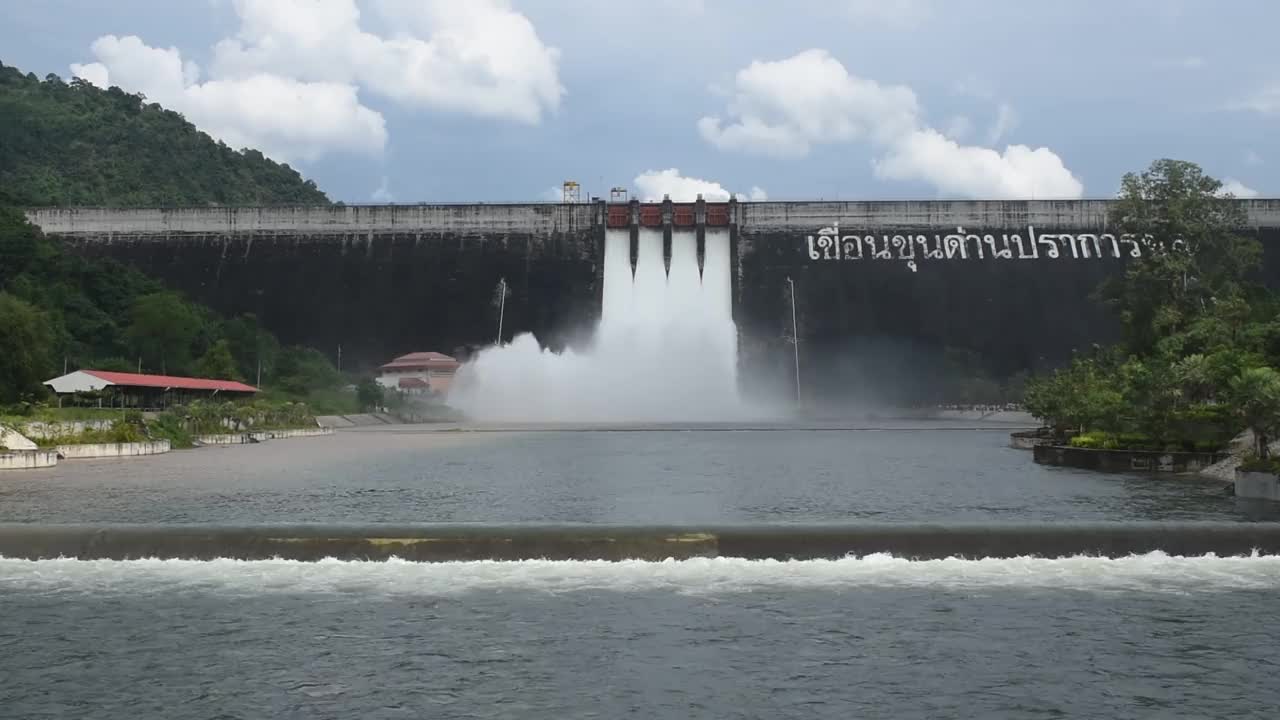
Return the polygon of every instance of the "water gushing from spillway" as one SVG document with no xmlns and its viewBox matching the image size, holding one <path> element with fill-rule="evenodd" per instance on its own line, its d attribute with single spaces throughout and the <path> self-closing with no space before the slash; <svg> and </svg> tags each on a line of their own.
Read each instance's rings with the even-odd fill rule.
<svg viewBox="0 0 1280 720">
<path fill-rule="evenodd" d="M 728 229 L 706 228 L 704 270 L 699 277 L 695 233 L 673 233 L 669 274 L 664 266 L 662 230 L 639 229 L 638 252 L 634 275 L 631 270 L 629 229 L 611 229 L 606 231 L 601 316 L 591 347 L 583 351 L 555 353 L 542 349 L 531 334 L 518 335 L 509 345 L 485 349 L 460 370 L 448 402 L 474 420 L 533 422 L 550 421 L 615 422 L 711 421 L 745 419 L 753 414 L 739 397 L 737 382 L 737 331 L 732 318 Z"/>
</svg>

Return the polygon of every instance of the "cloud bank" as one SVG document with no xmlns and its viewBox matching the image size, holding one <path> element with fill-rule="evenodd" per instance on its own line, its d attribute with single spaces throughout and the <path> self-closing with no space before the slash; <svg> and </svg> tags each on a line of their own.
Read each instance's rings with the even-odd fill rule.
<svg viewBox="0 0 1280 720">
<path fill-rule="evenodd" d="M 1218 194 L 1224 196 L 1229 195 L 1239 199 L 1248 199 L 1257 198 L 1260 192 L 1246 185 L 1242 182 L 1236 179 L 1229 177 L 1223 180 L 1223 185 Z"/>
<path fill-rule="evenodd" d="M 706 201 L 726 201 L 735 196 L 740 200 L 761 201 L 767 200 L 767 193 L 760 187 L 754 186 L 746 193 L 732 194 L 718 182 L 683 176 L 676 167 L 663 170 L 649 170 L 642 173 L 634 179 L 637 198 L 644 202 L 654 202 L 663 200 L 666 195 L 674 202 L 694 202 L 700 194 Z"/>
<path fill-rule="evenodd" d="M 379 0 L 372 5 L 381 20 L 398 31 L 387 38 L 362 30 L 360 11 L 353 0 L 237 0 L 232 4 L 241 24 L 235 36 L 216 44 L 208 79 L 201 81 L 201 69 L 174 48 L 154 48 L 135 36 L 102 36 L 90 46 L 95 62 L 71 65 L 71 73 L 103 88 L 114 84 L 183 113 L 198 127 L 234 147 L 252 146 L 277 159 L 313 160 L 329 152 L 380 153 L 388 143 L 383 115 L 360 101 L 361 90 L 402 105 L 525 123 L 539 123 L 545 113 L 556 111 L 564 91 L 558 79 L 558 51 L 543 44 L 530 21 L 502 0 L 471 0 L 467 2 Z"/>
<path fill-rule="evenodd" d="M 356 87 L 333 82 L 307 82 L 268 73 L 257 73 L 236 78 L 199 81 L 200 69 L 194 62 L 184 61 L 176 48 L 161 49 L 149 46 L 136 36 L 118 37 L 110 35 L 97 39 L 90 48 L 98 62 L 71 65 L 72 74 L 101 87 L 118 86 L 181 113 L 203 131 L 235 148 L 254 147 L 279 160 L 312 160 L 330 151 L 378 153 L 388 139 L 384 119 L 379 113 L 359 103 Z"/>
<path fill-rule="evenodd" d="M 719 149 L 784 158 L 806 157 L 815 145 L 866 142 L 880 149 L 881 155 L 873 164 L 876 176 L 884 179 L 927 182 L 944 195 L 984 198 L 1080 198 L 1084 187 L 1052 150 L 1011 143 L 1002 151 L 980 146 L 964 145 L 924 123 L 915 93 L 909 87 L 886 85 L 850 74 L 842 64 L 823 49 L 811 49 L 780 61 L 754 61 L 736 74 L 732 98 L 723 116 L 702 117 L 696 125 L 703 139 Z M 1013 109 L 1002 105 L 989 138 L 993 144 L 1014 126 Z"/>
</svg>

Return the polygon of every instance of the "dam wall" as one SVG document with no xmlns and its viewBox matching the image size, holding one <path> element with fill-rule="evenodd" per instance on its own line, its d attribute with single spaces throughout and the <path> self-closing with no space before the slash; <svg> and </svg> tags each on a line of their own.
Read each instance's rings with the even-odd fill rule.
<svg viewBox="0 0 1280 720">
<path fill-rule="evenodd" d="M 633 246 L 640 227 L 661 228 L 667 258 L 674 239 L 697 242 L 701 259 L 706 229 L 724 226 L 729 232 L 733 314 L 739 327 L 741 377 L 754 387 L 791 392 L 793 369 L 791 282 L 795 287 L 795 314 L 805 397 L 816 402 L 945 400 L 931 383 L 955 369 L 1002 379 L 1058 365 L 1076 351 L 1117 337 L 1115 319 L 1091 297 L 1102 280 L 1116 275 L 1143 250 L 1142 239 L 1112 233 L 1106 200 L 1073 201 L 935 201 L 507 204 L 138 209 L 67 208 L 30 210 L 29 219 L 82 254 L 120 259 L 228 315 L 253 313 L 284 342 L 311 345 L 333 355 L 341 344 L 345 363 L 371 367 L 410 350 L 435 350 L 464 354 L 496 339 L 500 279 L 510 288 L 503 317 L 504 339 L 532 331 L 543 345 L 557 350 L 586 341 L 600 313 L 605 229 L 631 229 Z M 1246 200 L 1247 229 L 1265 244 L 1264 281 L 1280 286 L 1280 200 Z"/>
<path fill-rule="evenodd" d="M 311 345 L 333 356 L 341 344 L 345 366 L 377 366 L 397 355 L 416 350 L 457 352 L 459 348 L 493 342 L 497 334 L 499 281 L 505 279 L 509 291 L 503 318 L 506 340 L 518 332 L 533 331 L 544 344 L 559 350 L 574 336 L 588 332 L 598 317 L 604 224 L 595 205 L 528 204 L 423 206 L 178 209 L 49 209 L 29 212 L 29 218 L 49 236 L 60 237 L 79 253 L 125 262 L 229 316 L 252 312 L 285 343 Z"/>
<path fill-rule="evenodd" d="M 1075 351 L 1117 339 L 1119 328 L 1113 315 L 1092 297 L 1103 280 L 1121 273 L 1126 262 L 1142 253 L 1142 239 L 1115 234 L 1108 218 L 1111 201 L 962 201 L 742 203 L 736 210 L 735 241 L 738 278 L 734 312 L 742 330 L 741 361 L 746 374 L 774 378 L 792 372 L 791 319 L 788 278 L 795 284 L 805 402 L 812 407 L 863 401 L 905 402 L 962 401 L 950 376 L 985 374 L 998 380 L 1059 366 Z M 1260 238 L 1267 249 L 1264 274 L 1270 284 L 1280 286 L 1280 200 L 1245 200 L 1249 232 Z"/>
</svg>

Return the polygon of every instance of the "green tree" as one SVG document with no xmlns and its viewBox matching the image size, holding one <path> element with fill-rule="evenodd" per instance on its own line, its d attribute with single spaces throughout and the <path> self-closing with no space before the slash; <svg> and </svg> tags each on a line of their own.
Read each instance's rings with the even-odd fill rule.
<svg viewBox="0 0 1280 720">
<path fill-rule="evenodd" d="M 1235 409 L 1240 419 L 1254 433 L 1254 452 L 1259 459 L 1270 457 L 1269 444 L 1280 422 L 1280 373 L 1269 367 L 1256 367 L 1243 371 L 1231 384 Z"/>
<path fill-rule="evenodd" d="M 245 379 L 240 374 L 231 352 L 229 342 L 224 338 L 214 343 L 209 349 L 195 364 L 195 373 L 201 377 L 217 379 L 241 380 Z"/>
<path fill-rule="evenodd" d="M 199 313 L 178 294 L 170 291 L 163 291 L 141 296 L 133 302 L 130 313 L 131 323 L 127 331 L 133 349 L 143 360 L 145 364 L 159 368 L 162 373 L 178 373 L 187 371 L 190 367 L 193 341 L 202 333 L 202 319 Z"/>
<path fill-rule="evenodd" d="M 314 349 L 292 346 L 282 350 L 277 363 L 276 372 L 273 381 L 278 387 L 286 392 L 304 396 L 313 390 L 334 388 L 343 384 L 343 377 L 325 355 Z"/>
<path fill-rule="evenodd" d="M 43 382 L 54 375 L 54 339 L 46 316 L 35 307 L 7 293 L 0 292 L 0 347 L 5 348 L 0 354 L 0 402 L 8 403 L 33 399 L 45 395 Z"/>
<path fill-rule="evenodd" d="M 68 84 L 53 75 L 41 80 L 0 63 L 0 205 L 29 206 L 68 205 L 124 206 L 328 204 L 327 197 L 289 165 L 276 163 L 254 150 L 235 150 L 201 132 L 179 114 L 116 88 L 100 89 L 77 78 Z"/>
<path fill-rule="evenodd" d="M 1130 260 L 1123 278 L 1105 284 L 1099 294 L 1118 311 L 1129 351 L 1141 356 L 1154 351 L 1160 339 L 1184 331 L 1196 318 L 1218 303 L 1238 310 L 1248 276 L 1260 265 L 1261 245 L 1254 239 L 1240 234 L 1246 224 L 1243 206 L 1221 194 L 1222 185 L 1191 162 L 1164 159 L 1154 162 L 1146 172 L 1125 174 L 1120 195 L 1109 212 L 1109 222 L 1116 234 L 1130 234 L 1141 241 L 1141 257 Z"/>
<path fill-rule="evenodd" d="M 367 411 L 376 410 L 383 406 L 384 402 L 384 391 L 383 386 L 376 382 L 374 378 L 370 377 L 366 377 L 359 382 L 356 389 L 357 395 L 357 399 L 362 411 Z"/>
<path fill-rule="evenodd" d="M 269 377 L 273 375 L 280 350 L 280 344 L 273 335 L 262 328 L 255 316 L 251 314 L 245 314 L 226 321 L 222 326 L 222 336 L 227 340 L 231 353 L 242 376 L 257 381 L 260 368 L 262 377 Z"/>
<path fill-rule="evenodd" d="M 1109 358 L 1077 358 L 1070 366 L 1049 375 L 1035 378 L 1027 382 L 1024 403 L 1029 412 L 1060 431 L 1080 431 L 1093 430 L 1118 431 L 1122 428 L 1125 409 L 1124 392 Z"/>
<path fill-rule="evenodd" d="M 40 235 L 38 230 L 28 222 L 22 212 L 14 208 L 0 208 L 0 289 L 6 289 L 8 284 L 40 260 Z"/>
</svg>

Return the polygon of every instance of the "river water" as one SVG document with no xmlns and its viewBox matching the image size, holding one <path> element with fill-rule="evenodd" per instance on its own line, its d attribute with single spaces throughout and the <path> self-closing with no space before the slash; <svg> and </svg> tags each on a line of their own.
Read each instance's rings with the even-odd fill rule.
<svg viewBox="0 0 1280 720">
<path fill-rule="evenodd" d="M 1220 484 L 1200 480 L 1102 474 L 1034 465 L 1029 452 L 1008 448 L 1008 431 L 959 429 L 942 423 L 899 430 L 735 430 L 587 432 L 430 432 L 414 427 L 185 452 L 140 459 L 67 462 L 54 469 L 6 476 L 0 484 L 0 522 L 156 522 L 160 523 L 353 522 L 571 522 L 639 524 L 842 521 L 1239 520 L 1266 510 L 1226 497 Z"/>
<path fill-rule="evenodd" d="M 700 559 L 677 562 L 362 563 L 0 560 L 0 716 L 127 718 L 607 718 L 1272 717 L 1280 702 L 1280 557 L 1184 558 L 1156 554 L 1139 557 L 912 561 L 881 556 L 796 562 Z M 785 431 L 437 433 L 387 430 L 184 453 L 133 461 L 66 463 L 53 471 L 7 476 L 0 483 L 0 522 L 590 522 L 645 523 L 962 520 L 983 522 L 1159 519 L 1248 521 L 1268 514 L 1203 481 L 1089 474 L 1034 466 L 1028 453 L 1006 449 L 1004 432 L 919 428 L 895 431 Z"/>
</svg>

